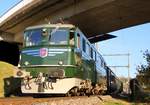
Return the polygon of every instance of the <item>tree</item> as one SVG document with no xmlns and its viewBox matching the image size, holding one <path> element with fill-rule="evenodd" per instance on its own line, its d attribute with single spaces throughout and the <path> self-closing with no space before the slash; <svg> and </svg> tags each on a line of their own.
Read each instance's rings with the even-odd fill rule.
<svg viewBox="0 0 150 105">
<path fill-rule="evenodd" d="M 136 76 L 141 85 L 145 87 L 145 88 L 149 88 L 150 90 L 150 52 L 147 50 L 146 50 L 143 55 L 144 60 L 145 58 L 146 64 L 142 64 L 137 67 L 138 74 L 136 75 L 138 76 Z"/>
</svg>

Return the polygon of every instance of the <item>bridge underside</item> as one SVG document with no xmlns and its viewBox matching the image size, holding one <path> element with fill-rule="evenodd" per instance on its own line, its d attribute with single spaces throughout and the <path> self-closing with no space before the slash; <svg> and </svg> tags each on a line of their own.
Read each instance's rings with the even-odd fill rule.
<svg viewBox="0 0 150 105">
<path fill-rule="evenodd" d="M 150 22 L 150 0 L 113 0 L 113 2 L 111 2 L 102 6 L 91 9 L 83 13 L 81 13 L 70 18 L 70 21 L 78 26 L 88 35 L 94 35 L 106 33 L 129 27 L 133 26 Z"/>
<path fill-rule="evenodd" d="M 19 11 L 11 17 L 4 22 L 0 24 L 0 30 L 5 32 L 15 34 L 14 41 L 21 41 L 22 37 L 22 33 L 26 26 L 27 27 L 33 25 L 46 23 L 49 21 L 53 23 L 58 22 L 59 18 L 63 18 L 65 22 L 74 24 L 75 25 L 79 27 L 87 36 L 88 37 L 92 37 L 98 35 L 103 34 L 121 29 L 133 26 L 150 22 L 150 0 L 37 0 L 40 2 L 32 4 L 26 7 Z"/>
</svg>

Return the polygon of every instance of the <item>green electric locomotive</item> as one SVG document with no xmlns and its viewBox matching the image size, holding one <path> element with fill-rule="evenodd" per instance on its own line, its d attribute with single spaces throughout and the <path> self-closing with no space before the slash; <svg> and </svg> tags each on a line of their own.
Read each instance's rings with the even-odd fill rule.
<svg viewBox="0 0 150 105">
<path fill-rule="evenodd" d="M 26 28 L 24 35 L 24 46 L 21 52 L 20 61 L 20 67 L 21 71 L 16 71 L 16 76 L 22 78 L 21 89 L 22 93 L 35 94 L 62 94 L 73 95 L 86 94 L 100 92 L 105 91 L 107 87 L 107 73 L 105 61 L 95 48 L 78 28 L 73 25 L 69 24 L 46 24 L 44 25 L 40 25 Z"/>
</svg>

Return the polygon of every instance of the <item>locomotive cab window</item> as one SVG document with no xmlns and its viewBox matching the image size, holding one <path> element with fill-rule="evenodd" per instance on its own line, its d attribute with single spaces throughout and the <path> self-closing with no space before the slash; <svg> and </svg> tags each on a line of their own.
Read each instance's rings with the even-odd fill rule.
<svg viewBox="0 0 150 105">
<path fill-rule="evenodd" d="M 32 46 L 39 45 L 42 39 L 42 33 L 41 29 L 37 29 L 35 30 L 31 30 L 25 31 L 24 35 L 25 34 L 24 38 L 25 40 L 25 46 Z"/>
<path fill-rule="evenodd" d="M 58 29 L 53 29 L 50 34 L 49 39 L 49 43 L 52 45 L 66 45 L 68 40 L 68 30 L 62 29 L 60 29 L 56 30 Z"/>
</svg>

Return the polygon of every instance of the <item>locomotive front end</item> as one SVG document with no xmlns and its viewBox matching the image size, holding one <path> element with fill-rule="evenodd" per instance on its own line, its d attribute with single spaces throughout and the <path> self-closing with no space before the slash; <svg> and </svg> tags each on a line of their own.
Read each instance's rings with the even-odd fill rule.
<svg viewBox="0 0 150 105">
<path fill-rule="evenodd" d="M 67 26 L 57 25 L 42 25 L 44 26 L 39 26 L 27 28 L 24 34 L 24 48 L 22 49 L 20 63 L 20 68 L 25 71 L 26 71 L 26 75 L 24 76 L 22 80 L 21 89 L 23 93 L 40 94 L 66 94 L 70 89 L 76 85 L 80 85 L 79 84 L 81 80 L 76 78 L 70 78 L 68 77 L 73 77 L 73 71 L 75 70 L 75 66 L 73 64 L 74 62 L 70 59 L 73 59 L 73 51 L 72 47 L 68 45 L 69 41 L 69 29 L 74 27 L 71 25 Z"/>
</svg>

